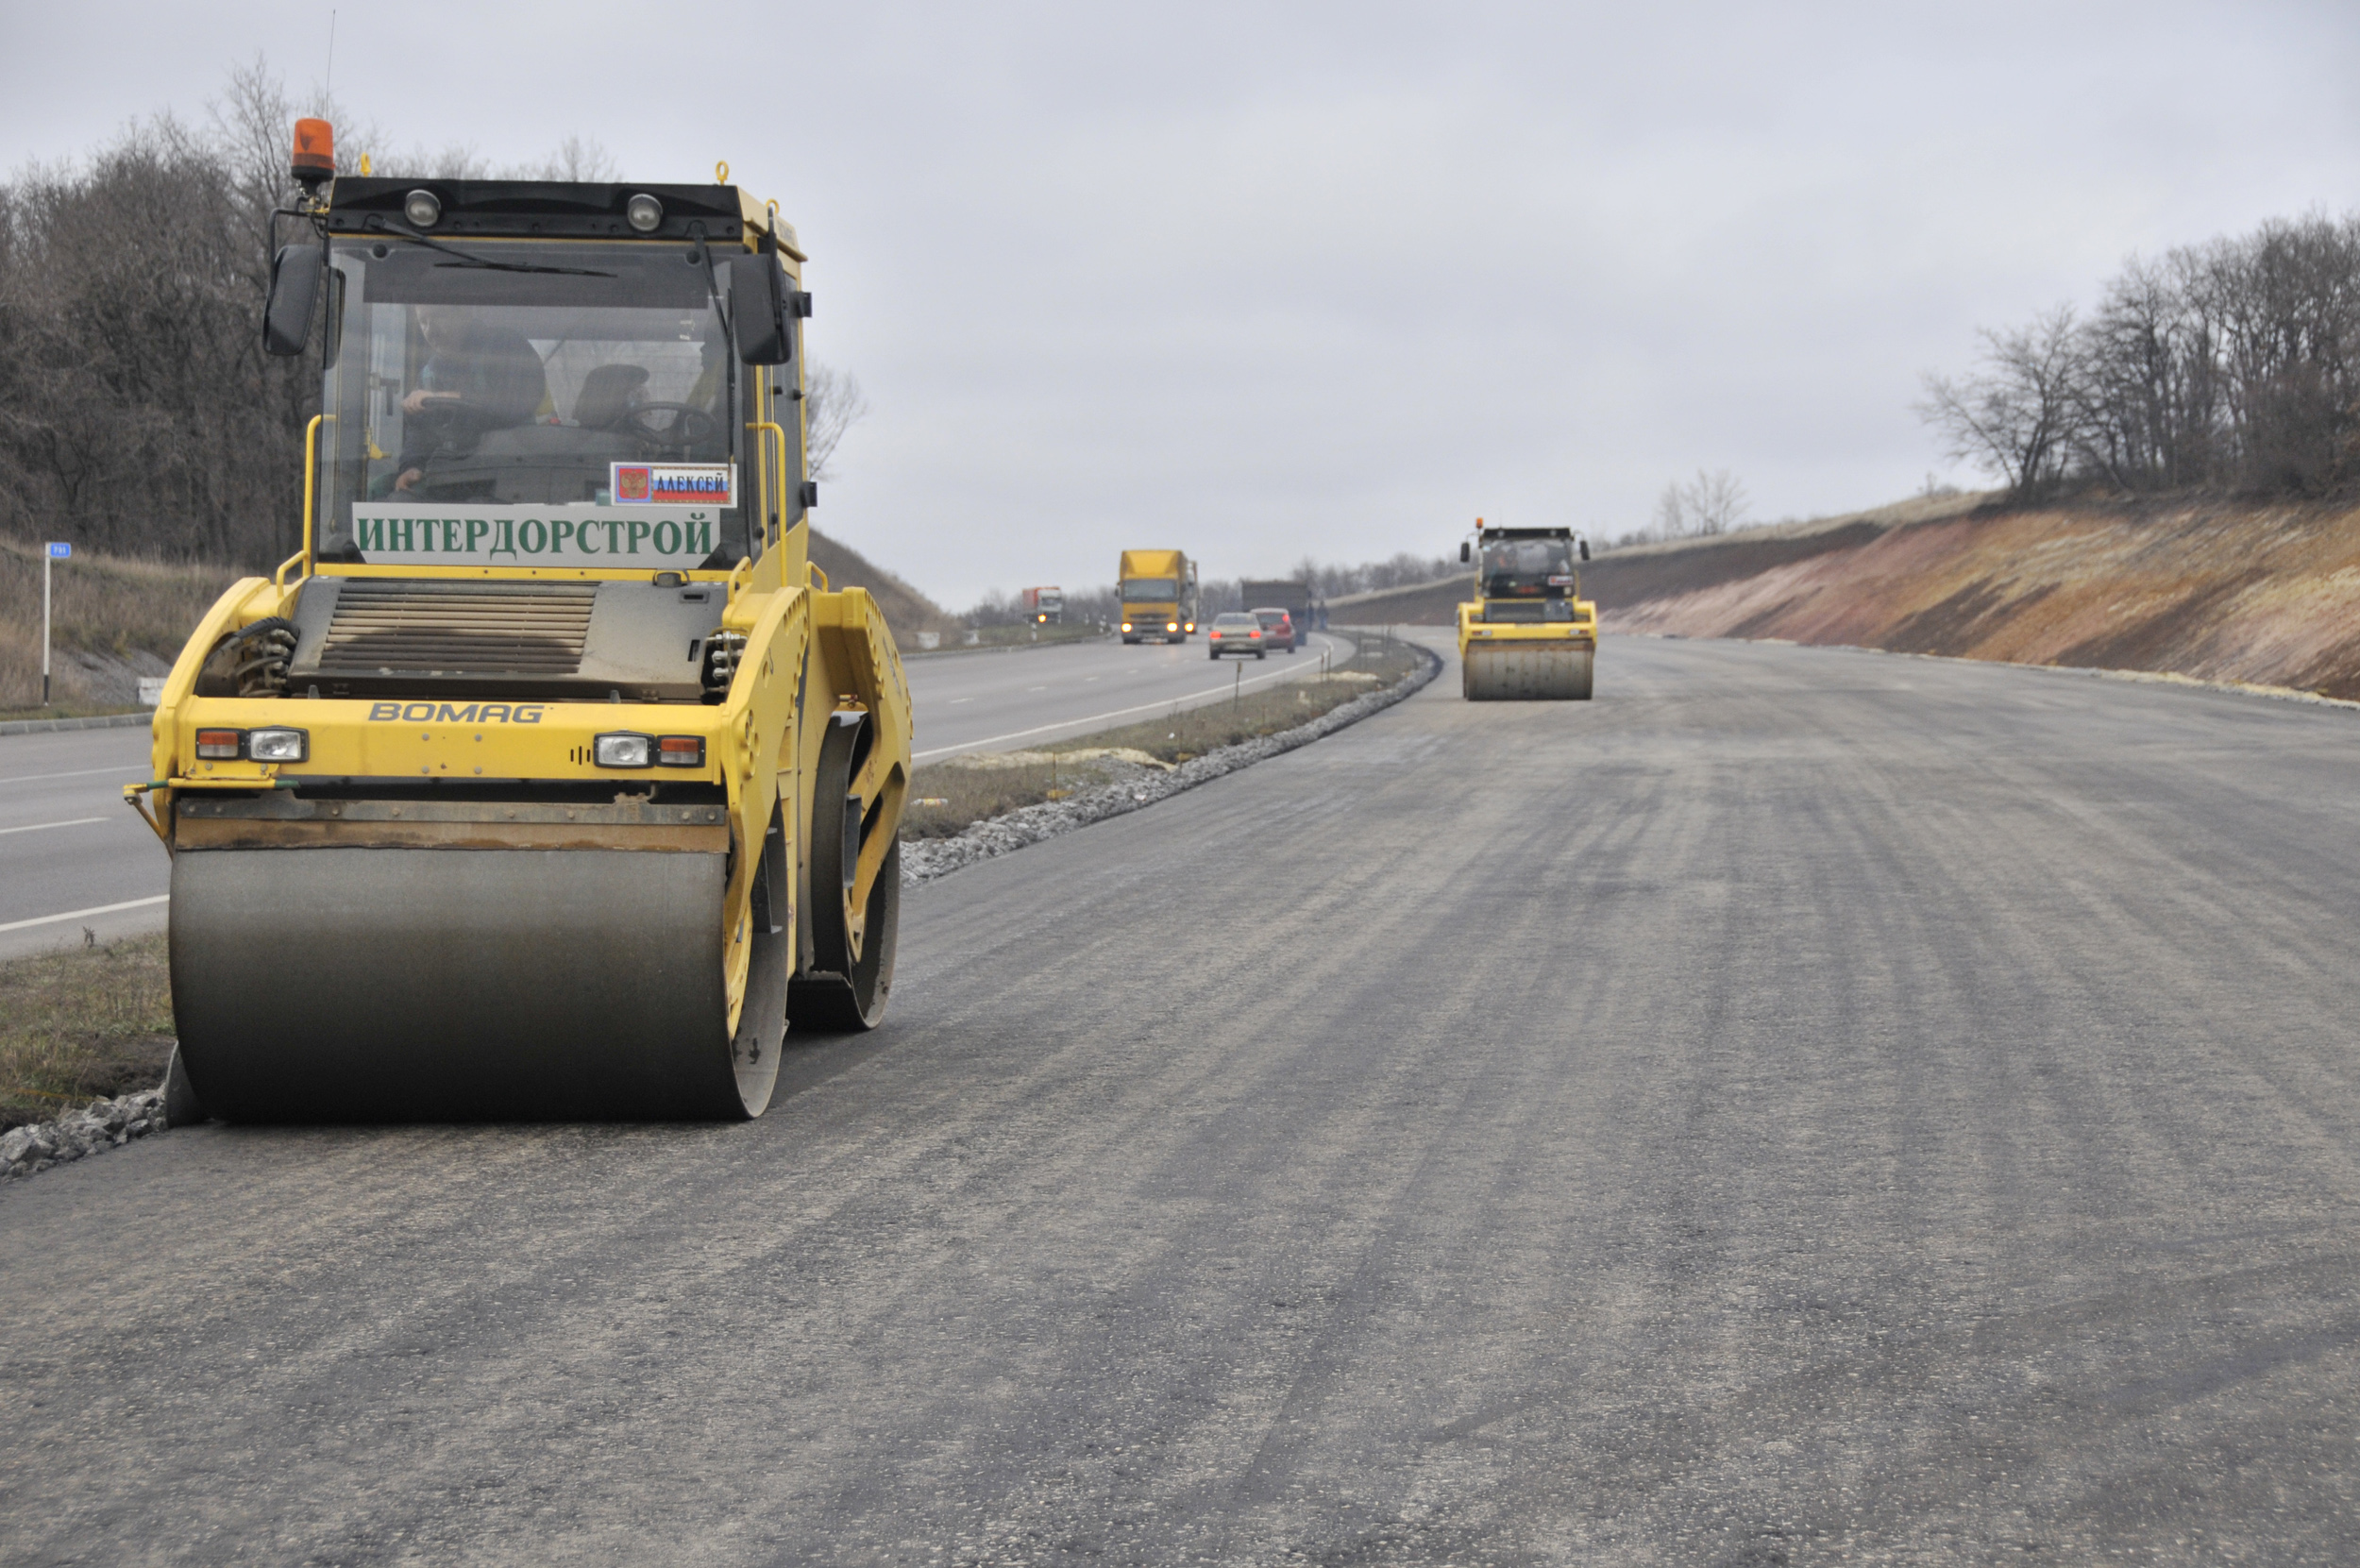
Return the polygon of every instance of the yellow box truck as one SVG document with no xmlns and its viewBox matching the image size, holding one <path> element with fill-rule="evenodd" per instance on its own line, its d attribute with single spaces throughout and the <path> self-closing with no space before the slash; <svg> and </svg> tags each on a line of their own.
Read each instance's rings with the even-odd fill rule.
<svg viewBox="0 0 2360 1568">
<path fill-rule="evenodd" d="M 1197 628 L 1197 567 L 1178 549 L 1124 550 L 1120 557 L 1118 579 L 1121 608 L 1121 635 L 1125 644 L 1152 640 L 1185 643 Z"/>
</svg>

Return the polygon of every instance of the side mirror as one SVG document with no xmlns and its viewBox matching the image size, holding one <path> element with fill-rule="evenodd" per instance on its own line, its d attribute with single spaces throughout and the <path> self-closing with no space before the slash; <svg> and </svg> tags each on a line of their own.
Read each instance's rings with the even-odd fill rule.
<svg viewBox="0 0 2360 1568">
<path fill-rule="evenodd" d="M 1467 541 L 1461 541 L 1458 560 L 1463 564 L 1471 563 L 1471 543 Z"/>
<path fill-rule="evenodd" d="M 1577 541 L 1578 559 L 1585 563 L 1591 560 L 1590 548 L 1586 538 Z"/>
<path fill-rule="evenodd" d="M 750 253 L 733 256 L 729 262 L 732 321 L 735 350 L 742 363 L 757 365 L 782 364 L 792 357 L 793 337 L 784 312 L 787 303 L 784 271 L 774 256 Z"/>
<path fill-rule="evenodd" d="M 321 280 L 323 257 L 317 245 L 282 246 L 274 260 L 270 288 L 264 311 L 263 334 L 265 352 L 274 357 L 298 357 L 307 346 Z"/>
</svg>

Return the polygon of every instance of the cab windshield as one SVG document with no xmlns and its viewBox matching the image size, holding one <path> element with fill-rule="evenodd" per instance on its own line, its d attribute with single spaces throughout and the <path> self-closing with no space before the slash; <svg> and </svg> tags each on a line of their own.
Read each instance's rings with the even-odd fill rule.
<svg viewBox="0 0 2360 1568">
<path fill-rule="evenodd" d="M 1559 597 L 1571 593 L 1575 584 L 1575 561 L 1572 542 L 1562 537 L 1494 539 L 1484 543 L 1480 553 L 1485 597 Z"/>
<path fill-rule="evenodd" d="M 688 245 L 470 241 L 442 250 L 394 238 L 336 244 L 317 525 L 321 559 L 416 564 L 717 568 L 732 565 L 753 548 L 747 520 L 758 514 L 754 469 L 741 434 L 749 395 L 703 261 Z"/>
<path fill-rule="evenodd" d="M 1122 584 L 1122 597 L 1125 601 L 1153 602 L 1170 602 L 1176 599 L 1176 580 L 1168 578 L 1144 578 L 1125 581 Z"/>
</svg>

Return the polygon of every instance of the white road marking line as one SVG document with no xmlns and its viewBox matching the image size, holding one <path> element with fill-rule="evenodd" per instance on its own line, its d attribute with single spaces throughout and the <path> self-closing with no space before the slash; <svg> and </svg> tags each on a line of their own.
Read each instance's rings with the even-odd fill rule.
<svg viewBox="0 0 2360 1568">
<path fill-rule="evenodd" d="M 145 782 L 144 770 L 135 767 L 118 766 L 53 773 L 0 778 L 0 784 L 26 782 L 35 782 L 106 774 L 114 774 L 131 781 Z"/>
<path fill-rule="evenodd" d="M 23 929 L 148 906 L 168 902 L 170 894 L 0 924 L 0 934 Z"/>
<path fill-rule="evenodd" d="M 945 705 L 957 705 L 974 700 L 972 697 L 951 700 Z"/>
<path fill-rule="evenodd" d="M 1161 708 L 1200 698 L 1206 698 L 1239 689 L 1239 685 L 1252 685 L 1306 672 L 1292 668 L 1282 668 L 1224 688 L 1216 687 L 1088 717 L 1055 722 L 978 741 L 912 752 L 913 763 L 934 756 L 980 748 L 1119 717 Z M 1315 671 L 1317 665 L 1304 667 Z"/>
<path fill-rule="evenodd" d="M 93 817 L 84 818 L 72 819 L 0 829 L 0 835 L 20 833 L 113 820 L 112 818 Z"/>
</svg>

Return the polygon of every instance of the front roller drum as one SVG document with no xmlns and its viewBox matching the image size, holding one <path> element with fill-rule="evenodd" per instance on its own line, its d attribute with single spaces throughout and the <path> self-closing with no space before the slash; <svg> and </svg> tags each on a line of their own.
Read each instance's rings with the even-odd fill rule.
<svg viewBox="0 0 2360 1568">
<path fill-rule="evenodd" d="M 784 1022 L 788 936 L 758 918 L 724 931 L 725 858 L 721 853 L 324 847 L 185 851 L 174 858 L 169 946 L 181 1061 L 206 1111 L 235 1121 L 649 1120 L 735 1119 L 761 1114 L 775 1084 Z M 732 1035 L 724 973 L 729 944 L 742 939 L 753 948 L 740 1030 Z"/>
<path fill-rule="evenodd" d="M 1470 645 L 1462 656 L 1462 694 L 1467 700 L 1590 700 L 1593 693 L 1594 649 L 1540 642 L 1504 643 Z"/>
</svg>

